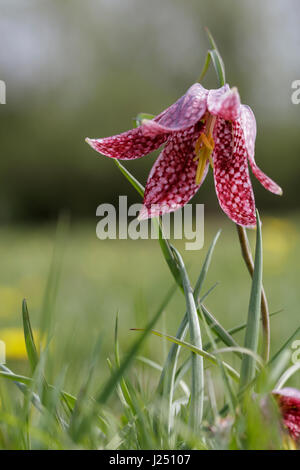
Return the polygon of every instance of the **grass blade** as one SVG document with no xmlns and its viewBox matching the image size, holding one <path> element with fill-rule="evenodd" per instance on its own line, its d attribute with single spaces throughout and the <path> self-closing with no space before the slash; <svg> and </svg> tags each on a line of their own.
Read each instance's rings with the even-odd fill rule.
<svg viewBox="0 0 300 470">
<path fill-rule="evenodd" d="M 143 198 L 144 195 L 144 188 L 142 184 L 122 165 L 117 159 L 113 159 L 115 163 L 121 172 L 126 178 L 130 183 Z"/>
<path fill-rule="evenodd" d="M 157 393 L 161 394 L 163 393 L 167 398 L 172 400 L 172 396 L 170 397 L 171 393 L 172 383 L 174 380 L 177 363 L 178 356 L 180 348 L 175 342 L 170 349 L 169 353 L 165 362 L 157 390 Z M 221 231 L 218 231 L 213 240 L 209 248 L 207 253 L 198 278 L 195 287 L 194 292 L 194 296 L 195 300 L 199 297 L 209 268 L 214 250 L 218 239 L 220 235 Z M 187 314 L 186 313 L 182 320 L 176 335 L 179 340 L 184 339 L 187 330 L 187 326 L 188 322 Z"/>
<path fill-rule="evenodd" d="M 198 311 L 202 311 L 203 316 L 208 325 L 211 329 L 225 345 L 230 347 L 235 348 L 239 348 L 239 344 L 235 341 L 231 335 L 218 321 L 208 310 L 202 303 L 201 306 L 201 310 Z M 241 356 L 241 352 L 236 349 L 235 352 L 240 358 Z"/>
<path fill-rule="evenodd" d="M 256 246 L 254 269 L 249 306 L 247 323 L 244 346 L 256 353 L 258 349 L 260 319 L 261 303 L 262 277 L 262 244 L 261 225 L 259 215 L 257 210 L 257 223 Z M 241 374 L 240 389 L 243 389 L 255 377 L 255 362 L 253 358 L 247 355 L 244 355 L 241 367 Z"/>
<path fill-rule="evenodd" d="M 63 256 L 67 238 L 69 226 L 69 217 L 67 213 L 62 213 L 59 217 L 57 225 L 53 254 L 44 295 L 42 309 L 42 314 L 40 320 L 40 330 L 41 336 L 40 340 L 44 340 L 46 345 L 48 344 L 53 335 L 54 314 L 58 290 L 62 269 Z"/>
<path fill-rule="evenodd" d="M 23 325 L 25 341 L 26 349 L 28 357 L 32 372 L 34 372 L 39 360 L 37 349 L 35 344 L 32 330 L 26 301 L 27 300 L 23 299 L 22 306 L 22 313 Z"/>
<path fill-rule="evenodd" d="M 204 379 L 203 358 L 192 351 L 192 372 L 191 370 L 192 377 L 190 403 L 190 414 L 189 421 L 191 426 L 195 433 L 198 432 L 202 420 L 203 412 L 204 390 Z M 178 262 L 179 269 L 181 273 L 186 302 L 188 322 L 191 342 L 200 350 L 202 349 L 202 341 L 198 315 L 193 292 L 182 258 L 178 251 L 173 248 Z"/>
<path fill-rule="evenodd" d="M 227 331 L 230 335 L 233 335 L 239 332 L 244 330 L 247 326 L 247 323 L 244 323 L 232 328 Z M 212 347 L 212 343 L 211 342 L 207 342 L 209 343 L 206 343 L 203 349 L 208 350 Z M 280 309 L 280 310 L 273 312 L 270 314 L 270 318 L 282 312 L 283 310 L 284 309 Z M 215 343 L 219 343 L 221 340 L 219 337 L 214 339 Z M 200 305 L 202 305 L 201 303 L 200 301 Z"/>
<path fill-rule="evenodd" d="M 216 234 L 208 250 L 198 278 L 195 285 L 194 292 L 194 296 L 196 303 L 198 300 L 198 298 L 200 294 L 207 274 L 211 261 L 214 250 L 217 242 L 221 233 L 220 229 Z"/>
<path fill-rule="evenodd" d="M 121 366 L 117 369 L 106 383 L 102 390 L 98 395 L 96 399 L 97 403 L 103 404 L 107 401 L 128 368 L 138 351 L 144 341 L 163 312 L 170 300 L 176 289 L 174 286 L 167 294 L 160 307 L 143 332 L 143 334 L 133 345 L 120 365 Z"/>
<path fill-rule="evenodd" d="M 282 388 L 285 384 L 300 368 L 300 362 L 294 364 L 287 369 L 280 378 L 278 382 L 275 387 L 275 390 L 278 390 Z"/>
<path fill-rule="evenodd" d="M 225 68 L 223 60 L 218 49 L 215 41 L 213 37 L 208 28 L 205 28 L 210 42 L 212 47 L 212 49 L 208 51 L 208 53 L 214 66 L 219 82 L 220 86 L 221 86 L 225 85 L 226 81 L 225 74 Z"/>
<path fill-rule="evenodd" d="M 208 70 L 210 65 L 211 59 L 210 53 L 208 52 L 206 56 L 205 62 L 199 77 L 197 81 L 200 83 L 202 83 L 201 82 L 205 76 Z"/>
<path fill-rule="evenodd" d="M 274 355 L 270 360 L 268 365 L 269 365 L 273 364 L 286 349 L 290 348 L 290 345 L 293 340 L 299 336 L 300 332 L 300 328 L 299 326 L 285 342 L 282 346 Z"/>
<path fill-rule="evenodd" d="M 23 393 L 27 393 L 26 385 L 31 386 L 34 380 L 30 377 L 25 376 L 13 373 L 11 370 L 4 366 L 0 364 L 0 377 L 5 378 L 6 378 L 13 381 Z M 76 401 L 76 397 L 67 392 L 63 391 L 60 391 L 61 395 L 72 409 L 75 405 Z M 54 389 L 53 385 L 48 385 L 50 389 Z M 39 397 L 38 399 L 39 403 L 40 403 Z"/>
<path fill-rule="evenodd" d="M 232 414 L 235 414 L 236 402 L 235 394 L 234 393 L 228 376 L 227 372 L 221 357 L 220 359 L 217 354 L 216 358 L 217 364 L 220 370 L 223 381 L 225 388 L 225 392 L 227 392 L 228 397 L 231 408 Z M 214 350 L 216 350 L 216 347 L 213 336 L 211 332 L 207 322 L 204 316 L 203 311 L 204 310 L 200 309 L 200 314 L 202 318 L 208 336 L 210 340 L 214 347 Z"/>
<path fill-rule="evenodd" d="M 217 366 L 217 358 L 212 354 L 202 349 L 197 348 L 197 347 L 190 343 L 179 339 L 171 335 L 165 334 L 160 332 L 156 330 L 151 330 L 151 333 L 159 337 L 164 338 L 171 342 L 181 346 L 209 361 L 213 364 Z M 238 372 L 230 365 L 223 361 L 224 367 L 228 370 L 229 374 L 234 380 L 238 382 L 239 378 Z M 134 329 L 134 331 L 144 331 L 141 329 Z"/>
<path fill-rule="evenodd" d="M 173 398 L 175 387 L 175 381 L 177 364 L 181 346 L 179 344 L 173 343 L 169 352 L 162 371 L 157 389 L 157 393 L 163 396 L 168 404 L 169 414 L 169 421 L 170 423 Z M 215 236 L 208 250 L 194 289 L 194 296 L 195 302 L 200 295 L 211 261 L 214 249 L 221 232 L 220 229 Z M 178 330 L 176 336 L 179 340 L 184 340 L 188 326 L 188 317 L 186 312 Z M 203 301 L 204 299 L 212 289 L 210 289 L 202 298 L 200 301 Z"/>
</svg>

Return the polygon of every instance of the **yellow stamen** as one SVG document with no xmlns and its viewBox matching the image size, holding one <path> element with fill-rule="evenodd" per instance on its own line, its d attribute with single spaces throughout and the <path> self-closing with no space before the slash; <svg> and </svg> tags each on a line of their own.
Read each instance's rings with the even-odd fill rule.
<svg viewBox="0 0 300 470">
<path fill-rule="evenodd" d="M 200 184 L 202 180 L 205 170 L 207 161 L 209 161 L 213 168 L 213 163 L 211 155 L 213 151 L 214 147 L 214 142 L 212 134 L 212 130 L 215 123 L 215 118 L 208 117 L 208 124 L 206 132 L 201 134 L 196 142 L 195 146 L 195 150 L 196 156 L 194 159 L 194 161 L 198 160 L 198 165 L 196 173 L 196 177 L 195 180 L 196 184 Z"/>
<path fill-rule="evenodd" d="M 201 138 L 202 142 L 208 149 L 212 151 L 213 150 L 213 146 L 214 144 L 213 139 L 210 133 L 208 136 L 208 138 L 205 134 L 201 134 Z"/>
<path fill-rule="evenodd" d="M 196 177 L 195 180 L 196 184 L 200 184 L 202 180 L 203 176 L 206 167 L 206 163 L 205 150 L 206 150 L 204 147 L 202 154 L 199 158 L 198 165 L 196 173 Z"/>
</svg>

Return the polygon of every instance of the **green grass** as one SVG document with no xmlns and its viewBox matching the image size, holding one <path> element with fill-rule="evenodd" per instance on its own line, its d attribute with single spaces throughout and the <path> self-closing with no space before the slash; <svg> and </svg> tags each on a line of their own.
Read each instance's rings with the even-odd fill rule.
<svg viewBox="0 0 300 470">
<path fill-rule="evenodd" d="M 174 433 L 170 437 L 165 428 L 165 417 L 157 421 L 153 408 L 162 406 L 152 400 L 159 378 L 159 371 L 134 358 L 125 384 L 121 382 L 119 396 L 114 390 L 105 406 L 97 405 L 99 422 L 92 420 L 93 408 L 86 395 L 97 396 L 115 368 L 114 330 L 117 311 L 119 316 L 118 335 L 121 362 L 141 333 L 129 329 L 145 327 L 155 314 L 174 283 L 157 241 L 99 241 L 95 234 L 95 224 L 85 223 L 72 225 L 58 255 L 61 264 L 61 275 L 56 298 L 46 302 L 44 297 L 55 241 L 55 227 L 24 227 L 2 228 L 0 232 L 0 340 L 3 329 L 15 327 L 22 328 L 22 298 L 26 298 L 33 328 L 38 331 L 42 325 L 50 335 L 50 343 L 35 372 L 35 391 L 41 398 L 47 412 L 41 414 L 32 410 L 28 390 L 24 400 L 21 392 L 4 378 L 0 379 L 1 403 L 0 448 L 73 448 L 113 447 L 136 448 L 178 448 L 182 445 L 199 448 L 228 447 L 216 430 L 213 441 L 208 434 L 195 438 L 188 425 L 187 406 L 182 407 Z M 217 220 L 208 220 L 205 229 L 205 247 L 202 251 L 185 252 L 183 242 L 175 242 L 183 257 L 193 286 L 196 282 L 209 245 L 217 229 L 222 230 L 202 292 L 219 282 L 204 303 L 225 328 L 229 329 L 246 321 L 250 296 L 251 280 L 241 259 L 235 227 L 223 217 Z M 272 349 L 273 354 L 299 326 L 298 308 L 300 297 L 297 280 L 299 261 L 300 226 L 298 216 L 283 219 L 263 216 L 264 262 L 264 284 L 271 311 L 285 310 L 271 319 Z M 174 336 L 186 310 L 184 297 L 178 288 L 155 325 L 155 329 Z M 137 354 L 162 366 L 172 343 L 150 335 L 143 342 Z M 38 387 L 42 386 L 41 375 L 45 375 L 48 383 L 82 398 L 74 413 L 63 416 L 58 397 L 49 386 L 42 392 Z M 15 359 L 12 351 L 8 354 L 7 365 L 14 373 L 29 376 L 30 368 L 27 359 Z M 220 406 L 224 398 L 222 376 L 216 367 L 212 367 L 217 402 Z M 231 447 L 264 446 L 255 432 L 248 444 L 232 441 Z M 226 353 L 222 359 L 238 367 L 241 360 L 232 353 Z M 135 436 L 125 426 L 133 420 L 136 425 Z M 179 365 L 190 356 L 188 351 L 183 348 Z M 212 420 L 205 401 L 204 422 Z M 211 340 L 202 324 L 203 343 Z M 289 383 L 300 387 L 299 376 L 295 375 Z M 242 332 L 234 337 L 243 346 L 244 336 Z M 254 406 L 252 418 L 258 420 L 258 411 Z M 100 337 L 100 349 L 93 353 L 95 345 Z M 65 419 L 69 419 L 67 433 L 62 423 Z M 242 423 L 249 430 L 253 423 Z M 96 360 L 91 374 L 92 357 Z M 28 418 L 32 429 L 26 429 Z M 175 400 L 181 396 L 176 389 Z M 184 380 L 189 383 L 189 372 Z M 253 233 L 250 241 L 256 241 Z M 106 358 L 110 358 L 110 368 Z"/>
</svg>

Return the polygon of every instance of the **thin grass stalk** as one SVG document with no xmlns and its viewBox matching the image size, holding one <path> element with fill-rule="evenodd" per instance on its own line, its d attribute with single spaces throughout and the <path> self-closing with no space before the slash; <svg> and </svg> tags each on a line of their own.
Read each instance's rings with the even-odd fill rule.
<svg viewBox="0 0 300 470">
<path fill-rule="evenodd" d="M 257 227 L 256 242 L 255 259 L 250 298 L 248 313 L 247 325 L 245 337 L 244 347 L 256 353 L 258 349 L 259 331 L 260 322 L 261 302 L 262 276 L 262 247 L 261 226 L 258 212 L 256 212 L 257 218 Z M 255 361 L 249 356 L 244 356 L 242 361 L 241 372 L 240 390 L 254 379 L 255 375 Z"/>
<path fill-rule="evenodd" d="M 195 433 L 198 432 L 201 424 L 203 413 L 204 389 L 204 371 L 203 358 L 193 352 L 192 353 L 192 377 L 190 403 L 190 412 L 189 421 L 192 428 Z M 184 289 L 189 327 L 191 343 L 201 350 L 202 348 L 202 341 L 199 320 L 197 312 L 197 308 L 195 303 L 193 290 L 190 283 L 182 258 L 178 251 L 173 248 L 178 264 L 179 269 L 181 273 L 182 282 Z"/>
<path fill-rule="evenodd" d="M 270 354 L 270 318 L 268 304 L 265 292 L 263 285 L 262 284 L 261 303 L 262 326 L 263 332 L 263 347 L 262 356 L 266 363 L 268 362 Z M 253 277 L 254 268 L 254 264 L 252 255 L 246 231 L 244 227 L 237 225 L 236 224 L 240 244 L 243 258 L 251 277 Z"/>
</svg>

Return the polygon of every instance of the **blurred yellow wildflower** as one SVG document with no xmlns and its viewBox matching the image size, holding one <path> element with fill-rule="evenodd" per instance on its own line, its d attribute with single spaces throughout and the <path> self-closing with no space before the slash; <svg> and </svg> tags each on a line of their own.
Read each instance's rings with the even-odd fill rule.
<svg viewBox="0 0 300 470">
<path fill-rule="evenodd" d="M 7 328 L 0 329 L 0 340 L 5 344 L 6 354 L 6 359 L 15 359 L 22 360 L 27 358 L 25 342 L 23 330 L 20 328 L 11 327 Z M 39 337 L 38 336 L 37 331 L 33 332 L 35 338 Z"/>
<path fill-rule="evenodd" d="M 293 250 L 297 242 L 299 235 L 297 228 L 289 219 L 281 219 L 273 217 L 266 217 L 263 221 L 263 236 L 265 260 L 268 265 L 272 268 L 277 268 L 277 272 L 288 260 L 288 256 Z"/>
</svg>

